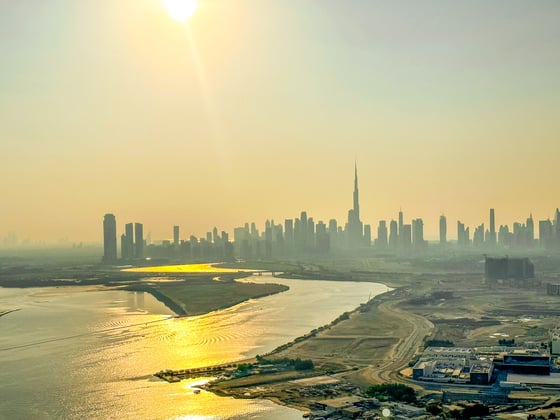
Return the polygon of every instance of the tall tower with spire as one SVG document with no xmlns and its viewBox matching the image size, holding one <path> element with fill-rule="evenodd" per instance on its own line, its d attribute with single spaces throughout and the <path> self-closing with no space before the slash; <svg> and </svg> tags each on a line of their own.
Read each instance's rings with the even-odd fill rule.
<svg viewBox="0 0 560 420">
<path fill-rule="evenodd" d="M 354 215 L 357 220 L 360 220 L 359 203 L 359 198 L 358 179 L 357 168 L 357 164 L 355 161 L 355 175 L 354 184 L 353 201 L 353 205 Z"/>
<path fill-rule="evenodd" d="M 357 169 L 357 164 L 355 161 L 355 176 L 354 181 L 353 204 L 353 208 L 348 211 L 347 235 L 348 243 L 349 248 L 356 248 L 362 246 L 364 241 L 363 224 L 360 219 L 359 200 L 358 178 Z"/>
</svg>

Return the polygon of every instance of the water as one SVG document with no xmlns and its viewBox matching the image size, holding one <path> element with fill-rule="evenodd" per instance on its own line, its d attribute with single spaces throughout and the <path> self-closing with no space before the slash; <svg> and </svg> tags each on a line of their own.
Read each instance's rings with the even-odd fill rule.
<svg viewBox="0 0 560 420">
<path fill-rule="evenodd" d="M 159 370 L 195 367 L 234 361 L 264 353 L 332 320 L 345 311 L 353 309 L 369 297 L 388 290 L 384 285 L 368 283 L 292 280 L 284 280 L 263 276 L 248 279 L 257 282 L 279 282 L 289 285 L 289 291 L 200 316 L 178 319 L 172 318 L 172 312 L 150 295 L 142 292 L 108 291 L 85 291 L 79 288 L 0 289 L 0 309 L 22 309 L 0 317 L 0 418 L 35 418 L 39 419 L 78 418 L 219 419 L 226 418 L 269 419 L 301 419 L 301 413 L 263 400 L 241 400 L 219 397 L 204 391 L 195 395 L 192 386 L 209 378 L 200 378 L 173 384 L 160 381 L 151 375 Z"/>
</svg>

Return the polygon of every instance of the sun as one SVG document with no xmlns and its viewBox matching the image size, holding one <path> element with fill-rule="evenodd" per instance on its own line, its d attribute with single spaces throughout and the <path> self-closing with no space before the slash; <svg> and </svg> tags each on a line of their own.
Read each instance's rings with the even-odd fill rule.
<svg viewBox="0 0 560 420">
<path fill-rule="evenodd" d="M 171 18 L 181 22 L 185 22 L 190 19 L 195 12 L 198 5 L 196 0 L 164 0 L 165 6 Z"/>
</svg>

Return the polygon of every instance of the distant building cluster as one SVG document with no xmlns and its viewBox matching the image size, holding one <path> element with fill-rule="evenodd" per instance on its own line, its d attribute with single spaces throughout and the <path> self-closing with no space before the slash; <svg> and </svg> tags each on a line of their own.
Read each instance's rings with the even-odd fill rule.
<svg viewBox="0 0 560 420">
<path fill-rule="evenodd" d="M 556 208 L 554 222 L 549 219 L 539 221 L 539 240 L 537 241 L 535 237 L 535 224 L 532 215 L 527 218 L 525 223 L 515 222 L 511 231 L 507 225 L 501 225 L 496 233 L 495 216 L 495 210 L 490 208 L 489 229 L 485 229 L 484 223 L 476 227 L 471 241 L 469 228 L 459 221 L 457 223 L 457 242 L 460 247 L 465 247 L 469 246 L 493 248 L 497 245 L 506 248 L 531 248 L 539 246 L 545 249 L 560 249 L 560 210 Z"/>
<path fill-rule="evenodd" d="M 326 223 L 320 220 L 316 221 L 303 210 L 297 218 L 284 220 L 283 224 L 267 219 L 263 232 L 259 230 L 254 222 L 234 229 L 232 242 L 227 232 L 215 228 L 201 239 L 191 235 L 188 240 L 180 239 L 180 226 L 173 226 L 173 238 L 154 245 L 144 238 L 143 225 L 139 223 L 126 223 L 120 242 L 120 258 L 125 261 L 137 260 L 145 257 L 188 260 L 215 260 L 289 258 L 298 256 L 325 255 L 336 252 L 343 253 L 372 250 L 403 253 L 420 251 L 428 248 L 428 243 L 424 238 L 424 221 L 420 218 L 412 219 L 409 224 L 405 221 L 403 211 L 399 211 L 397 220 L 379 220 L 376 238 L 372 238 L 371 226 L 361 222 L 357 168 L 355 165 L 353 203 L 344 225 L 339 225 L 336 219 L 331 219 Z M 507 225 L 496 226 L 494 209 L 490 209 L 488 230 L 482 223 L 475 229 L 471 240 L 470 230 L 461 221 L 457 222 L 457 247 L 463 249 L 471 247 L 486 249 L 503 249 L 540 247 L 544 249 L 560 249 L 560 211 L 556 209 L 554 220 L 539 220 L 539 239 L 535 239 L 535 224 L 531 215 L 524 224 L 515 222 L 511 231 Z M 118 261 L 116 217 L 112 214 L 106 214 L 103 223 L 104 249 L 103 261 L 107 263 Z M 510 260 L 506 262 L 491 262 L 487 276 L 505 269 L 508 275 L 518 272 L 517 262 Z M 446 215 L 441 215 L 439 221 L 439 247 L 450 247 Z M 523 265 L 524 276 L 530 273 L 530 265 Z"/>
</svg>

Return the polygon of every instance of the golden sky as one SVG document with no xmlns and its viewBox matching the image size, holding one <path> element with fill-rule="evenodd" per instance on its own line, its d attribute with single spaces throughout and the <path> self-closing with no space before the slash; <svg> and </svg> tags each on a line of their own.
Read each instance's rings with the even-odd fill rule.
<svg viewBox="0 0 560 420">
<path fill-rule="evenodd" d="M 267 218 L 280 222 L 305 210 L 318 221 L 336 218 L 342 224 L 352 203 L 354 159 L 358 162 L 362 221 L 377 226 L 379 219 L 393 219 L 402 206 L 406 220 L 423 217 L 427 238 L 436 236 L 439 214 L 446 213 L 450 238 L 454 238 L 457 218 L 471 226 L 488 221 L 488 208 L 495 207 L 497 225 L 525 220 L 531 211 L 537 220 L 549 217 L 560 203 L 558 196 L 560 111 L 560 3 L 555 0 L 524 1 L 510 0 L 456 2 L 401 0 L 392 2 L 369 0 L 200 0 L 197 11 L 186 25 L 170 18 L 161 0 L 31 0 L 0 3 L 0 238 L 12 232 L 36 240 L 100 241 L 103 213 L 115 213 L 120 232 L 126 222 L 142 221 L 154 240 L 171 238 L 173 224 L 181 225 L 181 236 L 202 235 L 215 226 L 228 232 L 247 221 L 262 226 Z"/>
</svg>

